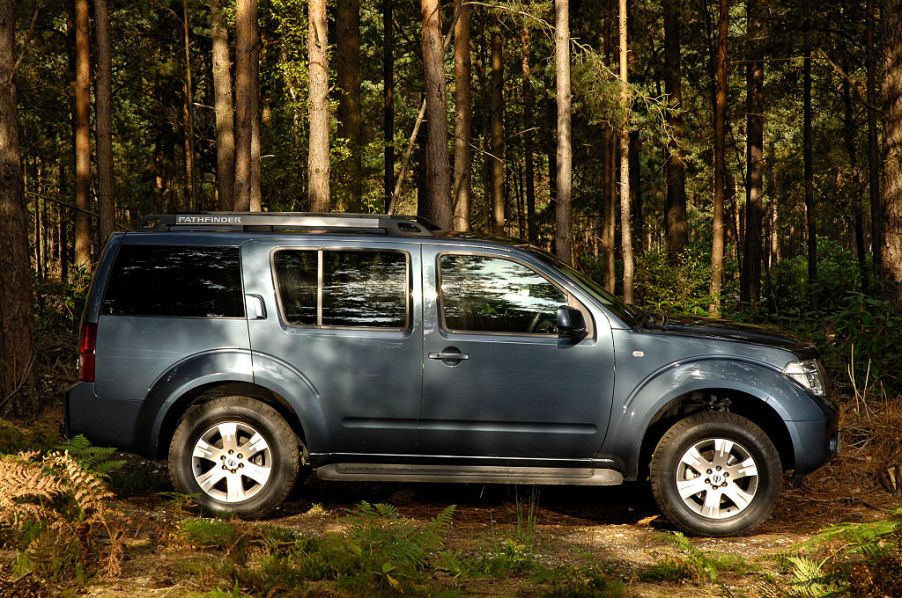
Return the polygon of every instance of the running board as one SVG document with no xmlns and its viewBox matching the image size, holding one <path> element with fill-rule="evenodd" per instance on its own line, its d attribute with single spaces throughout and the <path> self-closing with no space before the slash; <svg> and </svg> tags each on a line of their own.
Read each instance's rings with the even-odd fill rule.
<svg viewBox="0 0 902 598">
<path fill-rule="evenodd" d="M 316 476 L 322 480 L 335 481 L 376 481 L 399 482 L 464 483 L 503 484 L 566 485 L 605 486 L 619 485 L 623 483 L 622 473 L 612 469 L 586 468 L 532 467 L 421 465 L 354 463 L 338 463 L 323 466 L 316 469 Z"/>
</svg>

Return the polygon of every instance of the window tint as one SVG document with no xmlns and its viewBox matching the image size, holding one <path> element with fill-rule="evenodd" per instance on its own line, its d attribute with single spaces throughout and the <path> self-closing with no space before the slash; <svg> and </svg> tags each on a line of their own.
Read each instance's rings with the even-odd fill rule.
<svg viewBox="0 0 902 598">
<path fill-rule="evenodd" d="M 556 313 L 559 306 L 567 304 L 566 295 L 540 275 L 525 266 L 509 260 L 484 256 L 462 255 L 442 255 L 440 259 L 442 307 L 445 325 L 448 329 L 462 331 L 510 333 L 556 334 Z"/>
<path fill-rule="evenodd" d="M 113 315 L 134 315 L 200 317 L 244 317 L 244 307 L 241 282 L 239 251 L 237 247 L 165 246 L 148 245 L 125 245 L 120 248 L 113 268 L 103 304 L 103 313 Z"/>
<path fill-rule="evenodd" d="M 274 260 L 279 292 L 285 319 L 289 324 L 349 327 L 402 328 L 407 327 L 408 268 L 406 254 L 390 251 L 336 251 L 284 250 L 276 253 Z M 322 294 L 318 297 L 318 258 L 322 255 Z M 322 317 L 318 321 L 317 310 L 318 300 L 321 304 Z"/>
</svg>

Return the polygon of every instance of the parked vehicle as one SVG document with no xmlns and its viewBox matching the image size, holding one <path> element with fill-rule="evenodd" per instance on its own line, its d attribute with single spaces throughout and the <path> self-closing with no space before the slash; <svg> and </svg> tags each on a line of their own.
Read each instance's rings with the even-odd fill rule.
<svg viewBox="0 0 902 598">
<path fill-rule="evenodd" d="M 689 533 L 718 536 L 746 532 L 770 515 L 787 469 L 799 480 L 829 460 L 838 450 L 837 408 L 826 396 L 822 370 L 810 345 L 763 329 L 719 322 L 660 319 L 620 301 L 590 279 L 537 248 L 516 241 L 443 231 L 418 218 L 385 216 L 252 213 L 209 213 L 149 216 L 141 230 L 113 235 L 103 250 L 83 315 L 78 382 L 66 396 L 68 431 L 153 458 L 167 458 L 176 490 L 194 495 L 208 511 L 257 517 L 276 507 L 288 494 L 302 469 L 326 480 L 594 485 L 615 485 L 648 477 L 661 510 L 676 527 Z"/>
</svg>

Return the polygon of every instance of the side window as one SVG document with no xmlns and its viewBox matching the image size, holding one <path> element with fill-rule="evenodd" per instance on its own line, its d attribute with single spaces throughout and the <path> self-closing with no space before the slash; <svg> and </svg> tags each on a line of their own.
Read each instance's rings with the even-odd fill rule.
<svg viewBox="0 0 902 598">
<path fill-rule="evenodd" d="M 440 257 L 441 308 L 446 329 L 457 331 L 526 334 L 556 334 L 556 313 L 559 306 L 567 304 L 567 295 L 534 271 L 511 260 L 486 256 L 445 254 Z"/>
<path fill-rule="evenodd" d="M 124 245 L 119 250 L 111 272 L 102 307 L 102 313 L 110 315 L 176 316 L 185 317 L 244 317 L 244 306 L 241 281 L 239 249 L 235 247 Z"/>
<path fill-rule="evenodd" d="M 284 318 L 291 325 L 401 329 L 408 326 L 408 293 L 409 283 L 407 254 L 395 251 L 378 251 L 280 250 L 273 256 L 278 291 Z"/>
</svg>

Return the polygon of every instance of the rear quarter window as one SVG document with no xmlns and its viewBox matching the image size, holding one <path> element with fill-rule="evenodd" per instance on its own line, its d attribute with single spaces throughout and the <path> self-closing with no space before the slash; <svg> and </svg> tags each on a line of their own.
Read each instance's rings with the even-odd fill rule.
<svg viewBox="0 0 902 598">
<path fill-rule="evenodd" d="M 164 246 L 152 245 L 124 245 L 119 250 L 111 274 L 102 306 L 102 313 L 109 315 L 165 316 L 215 318 L 244 317 L 244 305 L 242 293 L 239 247 Z"/>
</svg>

